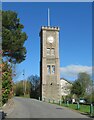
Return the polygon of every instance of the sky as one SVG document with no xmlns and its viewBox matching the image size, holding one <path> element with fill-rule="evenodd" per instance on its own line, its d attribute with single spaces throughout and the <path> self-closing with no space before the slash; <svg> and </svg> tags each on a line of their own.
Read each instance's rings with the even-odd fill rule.
<svg viewBox="0 0 94 120">
<path fill-rule="evenodd" d="M 93 0 L 2 0 L 2 2 L 93 2 Z"/>
<path fill-rule="evenodd" d="M 60 27 L 59 51 L 60 61 L 60 77 L 62 77 L 70 81 L 74 81 L 76 79 L 79 72 L 86 72 L 91 75 L 92 63 L 92 3 L 90 2 L 51 2 L 23 2 L 5 2 L 3 3 L 2 4 L 2 9 L 5 10 L 10 10 L 14 11 L 18 13 L 18 18 L 20 18 L 20 24 L 21 22 L 24 26 L 24 27 L 23 31 L 27 33 L 28 38 L 26 41 L 24 45 L 27 49 L 27 53 L 26 60 L 24 61 L 18 65 L 16 65 L 16 71 L 17 75 L 14 80 L 14 81 L 18 81 L 23 79 L 23 78 L 27 79 L 28 77 L 32 75 L 36 75 L 40 76 L 40 40 L 39 33 L 42 25 L 43 26 L 47 26 L 47 13 L 48 7 L 50 10 L 50 18 L 51 26 L 56 26 Z M 23 77 L 23 70 L 25 74 Z"/>
</svg>

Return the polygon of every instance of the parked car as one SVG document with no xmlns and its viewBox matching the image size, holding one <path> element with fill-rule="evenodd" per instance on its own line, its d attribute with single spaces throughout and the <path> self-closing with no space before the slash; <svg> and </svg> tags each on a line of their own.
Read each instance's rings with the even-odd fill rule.
<svg viewBox="0 0 94 120">
<path fill-rule="evenodd" d="M 79 103 L 86 103 L 85 99 L 81 99 L 80 98 Z"/>
</svg>

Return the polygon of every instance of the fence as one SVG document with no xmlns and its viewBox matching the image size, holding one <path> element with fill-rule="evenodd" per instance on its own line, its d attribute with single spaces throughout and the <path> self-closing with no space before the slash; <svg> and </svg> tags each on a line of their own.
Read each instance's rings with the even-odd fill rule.
<svg viewBox="0 0 94 120">
<path fill-rule="evenodd" d="M 78 102 L 74 104 L 73 103 L 69 103 L 69 101 L 66 101 L 65 104 L 62 100 L 58 100 L 58 102 L 53 99 L 48 99 L 44 98 L 43 101 L 44 102 L 46 102 L 59 105 L 61 106 L 68 107 L 72 109 L 79 110 L 81 112 L 87 113 L 92 117 L 94 117 L 94 104 L 81 104 Z"/>
</svg>

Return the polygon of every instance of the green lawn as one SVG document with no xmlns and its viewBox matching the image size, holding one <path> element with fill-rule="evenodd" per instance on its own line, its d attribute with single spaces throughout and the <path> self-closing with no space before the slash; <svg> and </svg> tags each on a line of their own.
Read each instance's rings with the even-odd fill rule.
<svg viewBox="0 0 94 120">
<path fill-rule="evenodd" d="M 90 105 L 84 105 L 80 104 L 79 107 L 78 111 L 83 112 L 89 114 L 90 114 Z M 67 104 L 62 104 L 62 106 L 71 108 L 72 109 L 77 110 L 77 104 L 69 104 L 69 106 L 65 105 Z"/>
<path fill-rule="evenodd" d="M 17 97 L 29 98 L 30 98 L 30 95 L 28 94 L 24 95 L 18 96 Z"/>
<path fill-rule="evenodd" d="M 79 104 L 79 109 L 77 109 L 77 104 L 68 104 L 68 105 L 64 103 L 60 105 L 66 107 L 67 107 L 67 108 L 75 110 L 80 112 L 86 114 L 90 115 L 90 105 L 85 105 Z M 93 107 L 93 115 L 94 113 L 94 105 Z M 58 103 L 54 103 L 54 104 L 58 104 L 59 105 Z M 52 102 L 52 104 L 53 104 L 53 103 Z"/>
</svg>

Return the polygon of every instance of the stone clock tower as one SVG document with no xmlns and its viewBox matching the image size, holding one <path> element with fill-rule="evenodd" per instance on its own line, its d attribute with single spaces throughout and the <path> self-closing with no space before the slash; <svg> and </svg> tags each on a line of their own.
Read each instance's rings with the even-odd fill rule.
<svg viewBox="0 0 94 120">
<path fill-rule="evenodd" d="M 53 100 L 57 101 L 60 100 L 60 74 L 59 67 L 60 69 L 59 62 L 59 27 L 49 27 L 49 26 L 47 27 L 43 26 L 45 27 L 41 27 L 40 36 L 40 47 L 41 45 L 40 54 L 41 59 L 40 62 L 40 72 L 41 88 L 41 100 L 44 100 L 44 98 L 47 102 L 50 98 L 51 102 Z"/>
</svg>

